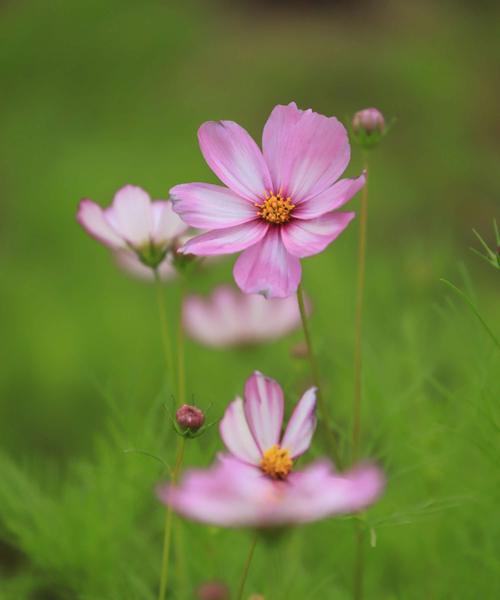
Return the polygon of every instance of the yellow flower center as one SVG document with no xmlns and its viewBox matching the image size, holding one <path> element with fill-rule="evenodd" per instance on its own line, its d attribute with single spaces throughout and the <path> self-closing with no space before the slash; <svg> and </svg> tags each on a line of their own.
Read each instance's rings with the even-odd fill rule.
<svg viewBox="0 0 500 600">
<path fill-rule="evenodd" d="M 267 222 L 274 224 L 281 224 L 286 223 L 290 220 L 290 216 L 295 206 L 291 201 L 291 198 L 282 196 L 281 193 L 276 194 L 272 193 L 267 196 L 263 203 L 254 205 L 258 208 L 258 215 Z"/>
<path fill-rule="evenodd" d="M 261 470 L 267 475 L 275 479 L 285 479 L 291 471 L 293 465 L 293 461 L 288 450 L 277 445 L 274 445 L 264 453 L 260 463 Z"/>
</svg>

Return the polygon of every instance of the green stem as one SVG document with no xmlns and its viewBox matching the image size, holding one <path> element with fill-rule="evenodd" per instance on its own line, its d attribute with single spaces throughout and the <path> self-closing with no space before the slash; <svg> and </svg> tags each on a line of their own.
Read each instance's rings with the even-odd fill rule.
<svg viewBox="0 0 500 600">
<path fill-rule="evenodd" d="M 366 250 L 368 203 L 368 179 L 363 188 L 361 199 L 358 251 L 358 270 L 355 321 L 354 352 L 354 387 L 353 410 L 352 459 L 355 463 L 359 458 L 360 452 L 361 430 L 362 378 L 362 323 L 366 265 Z M 364 559 L 364 533 L 359 521 L 356 526 L 355 539 L 355 549 L 353 583 L 353 600 L 362 600 L 363 594 Z M 365 155 L 364 168 L 368 178 L 368 161 Z"/>
<path fill-rule="evenodd" d="M 313 382 L 317 389 L 317 399 L 321 414 L 327 431 L 329 435 L 332 455 L 337 466 L 340 466 L 340 460 L 335 432 L 330 428 L 330 420 L 328 408 L 321 392 L 319 370 L 312 343 L 306 308 L 305 309 L 304 294 L 301 282 L 297 290 L 297 297 L 299 309 L 307 350 Z"/>
<path fill-rule="evenodd" d="M 183 322 L 183 317 L 182 313 L 184 300 L 186 292 L 186 286 L 183 275 L 181 273 L 181 286 L 180 303 L 179 314 L 178 335 L 177 342 L 178 364 L 178 405 L 183 405 L 185 402 L 186 393 L 185 388 L 185 359 L 184 342 L 185 336 Z"/>
<path fill-rule="evenodd" d="M 353 419 L 352 450 L 352 460 L 357 461 L 359 457 L 361 430 L 362 375 L 362 323 L 366 264 L 366 241 L 367 225 L 368 191 L 368 180 L 363 188 L 361 199 L 358 252 L 358 270 L 355 321 L 354 360 L 354 386 Z M 365 157 L 365 171 L 368 172 L 368 167 L 367 160 Z"/>
<path fill-rule="evenodd" d="M 258 539 L 258 535 L 255 535 L 252 541 L 243 569 L 240 581 L 238 594 L 237 596 L 237 600 L 242 600 L 245 586 L 250 567 Z"/>
<path fill-rule="evenodd" d="M 159 274 L 158 269 L 154 269 L 154 273 L 157 293 L 157 300 L 160 320 L 162 340 L 164 351 L 166 371 L 167 371 L 167 378 L 171 379 L 170 383 L 173 384 L 173 375 L 172 370 L 174 363 L 172 347 L 170 337 L 170 331 L 166 309 L 166 303 L 164 295 L 163 286 Z"/>
<path fill-rule="evenodd" d="M 170 551 L 172 534 L 173 512 L 171 506 L 169 505 L 166 510 L 164 534 L 161 568 L 160 584 L 158 600 L 164 600 L 166 596 L 166 592 L 168 583 L 169 569 Z M 173 486 L 177 482 L 184 456 L 185 442 L 185 438 L 179 435 L 178 439 L 177 452 L 174 470 L 171 477 L 171 483 Z"/>
<path fill-rule="evenodd" d="M 353 590 L 353 600 L 362 600 L 363 595 L 364 555 L 363 551 L 364 547 L 364 533 L 362 524 L 358 523 L 356 524 L 355 547 L 355 560 L 354 567 Z"/>
</svg>

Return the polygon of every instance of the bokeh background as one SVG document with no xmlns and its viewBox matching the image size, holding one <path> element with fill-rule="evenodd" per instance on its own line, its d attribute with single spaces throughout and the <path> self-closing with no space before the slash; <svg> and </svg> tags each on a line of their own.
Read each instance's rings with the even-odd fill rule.
<svg viewBox="0 0 500 600">
<path fill-rule="evenodd" d="M 446 277 L 470 296 L 493 331 L 499 332 L 498 273 L 468 249 L 477 245 L 472 227 L 493 244 L 492 219 L 499 216 L 499 98 L 500 14 L 495 2 L 256 1 L 6 0 L 0 3 L 0 333 L 0 599 L 154 599 L 158 576 L 163 512 L 152 491 L 163 470 L 153 458 L 122 451 L 133 447 L 170 457 L 175 441 L 164 406 L 171 393 L 164 386 L 159 328 L 153 287 L 122 274 L 104 248 L 86 236 L 74 220 L 81 196 L 108 204 L 117 188 L 128 182 L 140 185 L 162 199 L 174 183 L 215 180 L 197 149 L 196 129 L 206 119 L 232 119 L 246 127 L 257 139 L 273 105 L 291 101 L 346 121 L 358 109 L 375 105 L 396 123 L 379 149 L 371 154 L 363 428 L 363 455 L 379 460 L 389 475 L 386 497 L 369 512 L 366 551 L 366 598 L 389 600 L 500 598 L 500 582 L 498 350 L 464 301 L 439 280 Z M 330 406 L 347 439 L 351 424 L 353 331 L 357 222 L 324 254 L 304 261 L 304 285 L 314 304 L 313 329 Z M 342 519 L 305 527 L 278 543 L 258 548 L 247 588 L 270 599 L 349 599 L 353 549 L 353 521 Z M 302 338 L 300 332 L 262 348 L 214 351 L 188 342 L 188 395 L 218 418 L 254 368 L 282 381 L 291 404 L 308 383 L 308 365 L 290 356 L 290 348 Z M 223 579 L 234 589 L 249 543 L 247 534 L 184 524 L 185 559 L 175 574 L 171 598 L 193 598 L 195 586 L 208 579 Z M 205 293 L 231 279 L 232 258 L 206 268 L 192 282 L 193 291 Z M 188 463 L 207 465 L 220 447 L 216 428 L 188 446 Z M 170 313 L 175 316 L 180 292 L 176 282 L 166 288 Z M 354 147 L 349 176 L 361 169 L 361 152 Z"/>
</svg>

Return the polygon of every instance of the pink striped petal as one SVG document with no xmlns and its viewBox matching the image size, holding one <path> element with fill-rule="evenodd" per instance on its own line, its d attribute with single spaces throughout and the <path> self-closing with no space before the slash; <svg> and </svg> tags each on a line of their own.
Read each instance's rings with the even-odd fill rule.
<svg viewBox="0 0 500 600">
<path fill-rule="evenodd" d="M 293 217 L 302 220 L 307 220 L 315 218 L 339 208 L 348 201 L 365 185 L 366 179 L 365 172 L 356 179 L 344 179 L 339 181 L 320 194 L 298 204 L 293 212 Z"/>
<path fill-rule="evenodd" d="M 259 218 L 253 221 L 239 225 L 222 229 L 216 229 L 190 239 L 185 244 L 179 251 L 183 253 L 204 256 L 235 253 L 254 245 L 263 238 L 268 230 L 269 225 Z"/>
<path fill-rule="evenodd" d="M 231 121 L 210 121 L 203 124 L 198 131 L 198 136 L 201 150 L 205 159 L 212 170 L 219 178 L 225 184 L 238 195 L 248 199 L 253 202 L 260 201 L 271 188 L 271 180 L 269 172 L 259 147 L 246 131 L 239 125 Z"/>
<path fill-rule="evenodd" d="M 77 220 L 84 229 L 93 237 L 100 242 L 114 249 L 126 247 L 125 241 L 118 235 L 105 218 L 105 213 L 99 205 L 88 199 L 83 199 L 79 205 L 77 215 Z"/>
<path fill-rule="evenodd" d="M 257 212 L 255 204 L 237 195 L 227 188 L 211 184 L 197 183 L 176 185 L 170 192 L 175 210 L 185 222 L 194 227 L 205 229 L 217 229 L 230 227 L 244 223 L 256 218 Z"/>
<path fill-rule="evenodd" d="M 301 278 L 301 262 L 287 251 L 281 239 L 279 227 L 272 227 L 261 242 L 245 250 L 236 261 L 233 272 L 236 282 L 242 291 L 249 293 L 259 293 L 268 298 L 282 298 L 287 297 L 295 293 Z"/>
<path fill-rule="evenodd" d="M 154 201 L 151 206 L 153 225 L 151 236 L 152 241 L 157 244 L 168 243 L 172 242 L 184 234 L 189 228 L 174 211 L 170 201 Z"/>
<path fill-rule="evenodd" d="M 284 399 L 282 390 L 279 384 L 274 380 L 265 376 L 259 372 L 255 372 L 247 381 L 245 385 L 244 402 L 244 408 L 246 419 L 255 440 L 263 453 L 274 445 L 279 443 L 284 411 Z"/>
<path fill-rule="evenodd" d="M 115 195 L 112 204 L 105 212 L 106 219 L 119 234 L 130 244 L 137 248 L 139 248 L 150 241 L 150 234 L 153 223 L 151 211 L 151 201 L 148 193 L 136 186 L 128 185 L 119 190 Z"/>
<path fill-rule="evenodd" d="M 249 428 L 244 411 L 243 402 L 242 398 L 236 398 L 228 407 L 225 412 L 224 416 L 220 423 L 220 434 L 227 449 L 237 458 L 247 463 L 255 465 L 259 465 L 261 458 L 261 454 L 254 438 Z"/>
<path fill-rule="evenodd" d="M 304 394 L 299 402 L 296 406 L 290 419 L 281 443 L 281 446 L 289 450 L 293 458 L 302 454 L 309 448 L 315 430 L 316 424 L 315 408 L 316 406 L 316 388 L 309 388 Z"/>
<path fill-rule="evenodd" d="M 333 241 L 340 235 L 354 217 L 355 213 L 332 212 L 321 216 L 315 219 L 306 221 L 293 220 L 281 229 L 283 243 L 290 254 L 297 257 L 301 258 L 314 255 L 321 252 Z"/>
<path fill-rule="evenodd" d="M 265 126 L 263 140 L 263 151 L 273 179 L 275 191 L 281 191 L 290 196 L 295 204 L 322 192 L 332 185 L 341 175 L 349 162 L 350 150 L 347 133 L 343 125 L 334 117 L 329 118 L 314 112 L 310 109 L 302 111 L 293 103 L 287 106 L 278 106 L 274 109 Z"/>
</svg>

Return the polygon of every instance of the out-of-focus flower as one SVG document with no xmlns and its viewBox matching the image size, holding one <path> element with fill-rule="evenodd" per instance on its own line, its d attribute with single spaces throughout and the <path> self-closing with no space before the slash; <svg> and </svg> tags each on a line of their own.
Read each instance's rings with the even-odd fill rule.
<svg viewBox="0 0 500 600">
<path fill-rule="evenodd" d="M 314 412 L 316 400 L 314 387 L 307 391 L 296 406 L 283 436 L 281 432 L 284 409 L 283 391 L 277 382 L 256 372 L 246 382 L 244 400 L 238 398 L 230 404 L 220 425 L 221 435 L 231 455 L 220 455 L 217 463 L 210 470 L 192 470 L 187 472 L 179 486 L 165 486 L 158 491 L 160 499 L 188 518 L 221 526 L 234 527 L 248 526 L 257 528 L 276 527 L 317 520 L 336 514 L 356 512 L 376 501 L 384 486 L 384 479 L 378 467 L 366 465 L 342 474 L 335 473 L 329 461 L 319 461 L 298 472 L 292 472 L 293 460 L 306 451 L 310 444 L 316 423 Z"/>
<path fill-rule="evenodd" d="M 229 600 L 230 596 L 230 592 L 228 586 L 222 582 L 216 581 L 212 581 L 210 582 L 206 582 L 200 585 L 197 590 L 197 598 L 200 600 Z"/>
<path fill-rule="evenodd" d="M 266 476 L 257 469 L 234 458 L 221 456 L 215 466 L 208 470 L 195 470 L 187 471 L 179 487 L 166 486 L 159 490 L 159 498 L 184 516 L 202 522 L 227 527 L 252 527 L 256 528 L 277 527 L 309 522 L 339 514 L 353 513 L 363 509 L 375 502 L 383 490 L 385 480 L 377 467 L 368 465 L 340 474 L 333 471 L 331 464 L 326 461 L 318 461 L 300 471 L 291 473 L 286 480 L 275 480 Z"/>
<path fill-rule="evenodd" d="M 221 347 L 249 345 L 271 340 L 283 336 L 300 326 L 300 315 L 295 297 L 266 299 L 257 294 L 244 294 L 230 286 L 223 285 L 217 288 L 209 298 L 193 295 L 186 297 L 183 308 L 183 316 L 185 327 L 190 336 L 200 342 L 209 346 Z M 306 302 L 307 307 L 310 313 L 310 302 Z"/>
<path fill-rule="evenodd" d="M 247 599 L 250 600 L 265 600 L 264 596 L 260 594 L 253 594 Z"/>
<path fill-rule="evenodd" d="M 243 252 L 236 261 L 234 275 L 237 284 L 245 293 L 260 293 L 268 297 L 288 297 L 296 291 L 301 278 L 300 259 L 322 252 L 347 226 L 355 213 L 333 212 L 351 199 L 364 184 L 365 176 L 337 181 L 344 171 L 350 159 L 350 149 L 346 130 L 336 118 L 323 116 L 309 109 L 304 111 L 292 103 L 286 106 L 279 105 L 274 108 L 264 128 L 262 151 L 246 131 L 233 121 L 206 122 L 200 128 L 198 134 L 201 150 L 209 166 L 227 187 L 201 183 L 181 184 L 170 190 L 175 210 L 188 225 L 209 231 L 189 240 L 181 250 L 185 253 L 204 256 Z"/>
<path fill-rule="evenodd" d="M 192 432 L 198 431 L 203 425 L 205 421 L 205 417 L 203 411 L 194 406 L 183 404 L 176 412 L 176 421 L 178 426 L 183 430 L 189 430 Z"/>
<path fill-rule="evenodd" d="M 377 108 L 368 108 L 356 112 L 352 120 L 352 130 L 354 140 L 361 146 L 366 149 L 371 148 L 378 144 L 381 139 L 388 132 L 383 114 Z"/>
<path fill-rule="evenodd" d="M 153 269 L 160 265 L 165 258 L 169 250 L 175 247 L 180 236 L 185 233 L 188 228 L 184 222 L 174 213 L 170 202 L 160 200 L 152 202 L 149 195 L 143 189 L 128 184 L 117 192 L 110 207 L 104 209 L 89 199 L 85 199 L 80 202 L 77 215 L 77 220 L 91 236 L 114 250 L 133 252 L 141 263 Z"/>
</svg>

